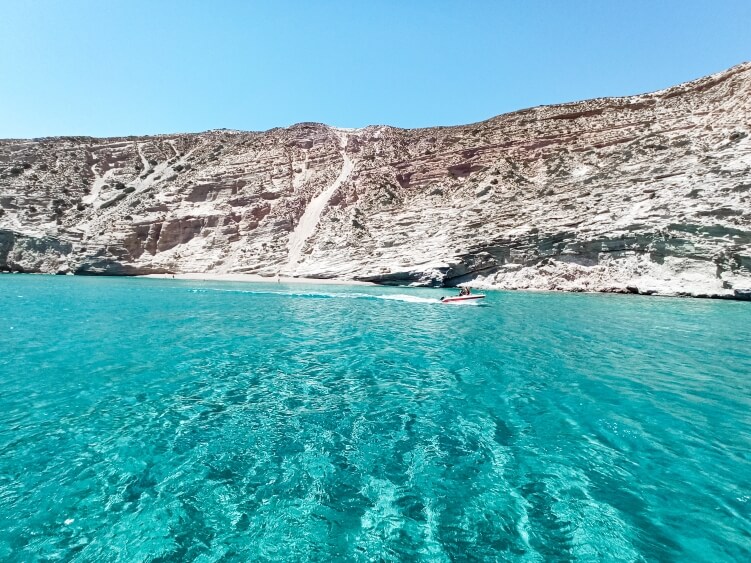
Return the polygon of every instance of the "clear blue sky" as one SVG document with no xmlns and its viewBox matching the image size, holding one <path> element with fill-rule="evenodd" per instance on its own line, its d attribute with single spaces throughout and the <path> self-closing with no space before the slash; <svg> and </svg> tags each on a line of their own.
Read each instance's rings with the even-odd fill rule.
<svg viewBox="0 0 751 563">
<path fill-rule="evenodd" d="M 198 131 L 215 128 L 261 130 L 310 120 L 345 127 L 384 124 L 407 127 L 469 123 L 530 106 L 655 90 L 721 70 L 751 58 L 751 0 L 644 0 L 350 1 L 108 0 L 0 0 L 0 138 L 58 135 L 89 135 L 100 136 Z"/>
</svg>

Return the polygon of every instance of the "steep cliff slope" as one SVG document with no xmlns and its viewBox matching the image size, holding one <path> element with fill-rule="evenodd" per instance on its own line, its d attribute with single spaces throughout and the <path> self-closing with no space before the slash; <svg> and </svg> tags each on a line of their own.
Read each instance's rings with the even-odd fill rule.
<svg viewBox="0 0 751 563">
<path fill-rule="evenodd" d="M 465 126 L 408 130 L 379 126 L 347 131 L 310 123 L 259 133 L 229 131 L 104 139 L 74 137 L 0 141 L 0 271 L 128 275 L 165 272 L 239 272 L 370 280 L 385 283 L 454 284 L 472 280 L 474 285 L 513 288 L 743 296 L 751 283 L 751 63 L 657 93 L 533 108 Z"/>
</svg>

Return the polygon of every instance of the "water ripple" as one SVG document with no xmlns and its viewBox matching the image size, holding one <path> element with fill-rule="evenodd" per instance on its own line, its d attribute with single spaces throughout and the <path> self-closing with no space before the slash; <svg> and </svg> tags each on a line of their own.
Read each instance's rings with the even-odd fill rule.
<svg viewBox="0 0 751 563">
<path fill-rule="evenodd" d="M 441 293 L 435 290 L 224 284 L 159 280 L 114 280 L 4 276 L 0 304 L 0 560 L 154 561 L 337 560 L 517 560 L 521 561 L 608 560 L 745 560 L 751 549 L 751 352 L 751 311 L 746 304 L 612 296 L 505 293 L 490 294 L 487 307 L 433 307 Z"/>
</svg>

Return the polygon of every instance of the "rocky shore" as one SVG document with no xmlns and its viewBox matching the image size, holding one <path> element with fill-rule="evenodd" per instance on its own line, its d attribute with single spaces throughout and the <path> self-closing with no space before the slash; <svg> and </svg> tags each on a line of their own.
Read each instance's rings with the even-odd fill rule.
<svg viewBox="0 0 751 563">
<path fill-rule="evenodd" d="M 264 132 L 212 131 L 203 133 L 102 139 L 71 137 L 0 141 L 0 271 L 100 275 L 204 273 L 218 275 L 243 274 L 365 281 L 374 283 L 449 286 L 466 283 L 483 288 L 609 292 L 751 299 L 751 64 L 746 63 L 711 76 L 654 93 L 526 109 L 470 125 L 408 130 L 379 125 L 348 131 L 310 122 Z"/>
</svg>

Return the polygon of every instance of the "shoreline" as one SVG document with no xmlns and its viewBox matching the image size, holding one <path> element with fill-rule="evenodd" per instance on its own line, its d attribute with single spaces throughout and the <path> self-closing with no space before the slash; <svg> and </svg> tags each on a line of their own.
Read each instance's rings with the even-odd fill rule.
<svg viewBox="0 0 751 563">
<path fill-rule="evenodd" d="M 280 276 L 267 277 L 256 274 L 228 273 L 177 273 L 173 274 L 147 274 L 132 276 L 138 278 L 168 279 L 183 280 L 206 281 L 224 281 L 258 283 L 310 284 L 325 285 L 354 285 L 375 286 L 379 285 L 374 283 L 355 280 L 327 279 L 296 277 Z"/>
<path fill-rule="evenodd" d="M 142 278 L 205 281 L 282 284 L 347 285 L 354 286 L 424 288 L 424 286 L 382 284 L 357 280 L 279 276 L 269 277 L 256 274 L 226 273 L 177 273 L 171 274 L 107 275 L 78 274 L 74 277 L 85 277 Z M 564 289 L 495 287 L 482 283 L 465 282 L 451 287 L 440 287 L 434 289 L 455 289 L 468 284 L 474 291 L 484 291 L 579 294 L 606 295 L 635 295 L 643 297 L 655 297 L 685 299 L 702 299 L 747 302 L 751 301 L 751 290 L 739 290 L 732 292 L 715 293 L 693 292 L 684 290 L 668 291 L 635 291 L 628 288 L 613 288 L 609 290 L 585 289 Z M 0 271 L 0 275 L 28 275 L 55 276 L 60 274 L 37 272 L 16 272 Z M 69 272 L 66 276 L 75 276 Z"/>
<path fill-rule="evenodd" d="M 259 283 L 301 284 L 332 285 L 346 285 L 380 287 L 425 288 L 421 286 L 400 285 L 394 286 L 355 280 L 310 278 L 281 276 L 267 277 L 256 274 L 204 273 L 178 273 L 174 274 L 144 274 L 131 277 L 140 278 L 167 279 L 202 281 L 220 281 Z M 473 284 L 469 281 L 455 286 L 432 289 L 443 289 L 454 290 L 466 284 L 476 291 L 505 291 L 539 293 L 553 293 L 607 295 L 635 295 L 645 297 L 654 297 L 687 299 L 704 299 L 730 301 L 751 301 L 744 292 L 739 295 L 728 293 L 723 294 L 690 292 L 686 291 L 643 292 L 617 288 L 610 290 L 544 289 L 538 288 L 520 288 L 494 287 L 481 283 Z"/>
</svg>

